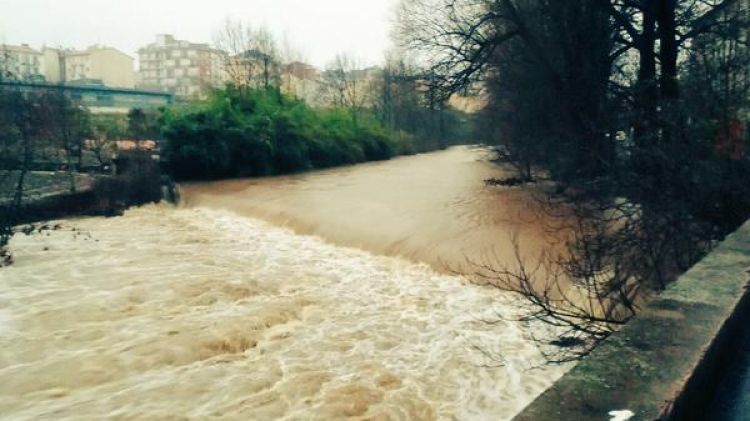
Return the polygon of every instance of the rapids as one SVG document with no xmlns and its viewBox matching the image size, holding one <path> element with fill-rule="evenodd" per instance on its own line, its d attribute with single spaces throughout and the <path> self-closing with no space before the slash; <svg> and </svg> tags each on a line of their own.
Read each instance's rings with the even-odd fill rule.
<svg viewBox="0 0 750 421">
<path fill-rule="evenodd" d="M 145 206 L 113 219 L 89 218 L 61 221 L 60 229 L 13 237 L 11 244 L 17 263 L 0 271 L 0 413 L 5 420 L 182 420 L 186 419 L 267 420 L 508 420 L 556 380 L 568 367 L 547 366 L 529 336 L 529 327 L 509 320 L 522 311 L 514 298 L 494 289 L 472 285 L 466 278 L 437 271 L 427 263 L 351 248 L 231 211 L 193 203 L 193 207 Z"/>
<path fill-rule="evenodd" d="M 513 174 L 488 161 L 487 151 L 481 148 L 459 146 L 442 151 L 365 164 L 287 176 L 186 184 L 181 186 L 182 201 L 185 206 L 228 210 L 291 228 L 297 233 L 317 235 L 333 243 L 429 264 L 439 271 L 452 272 L 472 272 L 477 264 L 495 267 L 515 263 L 515 255 L 511 241 L 514 236 L 518 238 L 524 258 L 535 259 L 542 248 L 553 247 L 557 249 L 562 243 L 552 231 L 559 222 L 540 209 L 539 202 L 532 194 L 535 188 L 502 188 L 485 186 L 484 180 L 491 178 L 503 178 Z"/>
</svg>

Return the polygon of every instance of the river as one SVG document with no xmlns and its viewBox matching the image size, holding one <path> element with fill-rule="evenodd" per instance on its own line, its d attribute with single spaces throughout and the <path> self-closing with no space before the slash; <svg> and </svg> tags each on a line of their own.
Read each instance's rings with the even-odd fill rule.
<svg viewBox="0 0 750 421">
<path fill-rule="evenodd" d="M 521 312 L 514 297 L 470 283 L 467 278 L 436 269 L 470 243 L 486 227 L 498 233 L 515 226 L 512 215 L 483 214 L 480 209 L 519 193 L 485 188 L 480 180 L 498 170 L 480 159 L 482 151 L 460 148 L 442 152 L 297 176 L 185 186 L 184 206 L 153 205 L 131 210 L 117 219 L 88 218 L 60 221 L 58 229 L 17 236 L 11 242 L 17 263 L 0 271 L 0 412 L 4 418 L 23 420 L 139 419 L 144 420 L 226 419 L 338 420 L 509 420 L 568 368 L 545 366 L 536 346 L 528 339 L 530 327 L 511 321 Z M 443 169 L 429 169 L 440 162 Z"/>
<path fill-rule="evenodd" d="M 510 174 L 489 161 L 486 149 L 471 147 L 456 147 L 443 151 L 354 166 L 289 176 L 190 184 L 181 187 L 183 201 L 187 207 L 204 207 L 227 210 L 290 228 L 299 233 L 319 236 L 335 244 L 359 248 L 378 254 L 400 257 L 429 264 L 439 271 L 456 272 L 472 272 L 477 264 L 498 267 L 516 262 L 512 239 L 517 235 L 524 258 L 535 258 L 542 248 L 559 248 L 560 244 L 548 232 L 555 222 L 542 223 L 544 214 L 528 189 L 508 189 L 486 186 L 484 181 L 490 178 L 503 178 Z"/>
</svg>

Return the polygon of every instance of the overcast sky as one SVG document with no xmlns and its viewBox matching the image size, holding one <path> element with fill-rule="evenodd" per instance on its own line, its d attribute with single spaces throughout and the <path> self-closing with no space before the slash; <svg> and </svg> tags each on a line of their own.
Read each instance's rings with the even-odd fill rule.
<svg viewBox="0 0 750 421">
<path fill-rule="evenodd" d="M 193 42 L 213 42 L 214 35 L 226 18 L 240 19 L 256 26 L 264 25 L 274 32 L 280 40 L 286 37 L 308 62 L 322 67 L 340 52 L 352 53 L 367 64 L 376 64 L 382 61 L 386 49 L 390 46 L 389 35 L 397 0 L 128 0 L 0 0 L 0 43 L 16 44 L 27 43 L 34 47 L 44 45 L 83 48 L 96 43 L 113 46 L 135 57 L 138 48 L 152 42 L 157 33 L 170 33 Z"/>
</svg>

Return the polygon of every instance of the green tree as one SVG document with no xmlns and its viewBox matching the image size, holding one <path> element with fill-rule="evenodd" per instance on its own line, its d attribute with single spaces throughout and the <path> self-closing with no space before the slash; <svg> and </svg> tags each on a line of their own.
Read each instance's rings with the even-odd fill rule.
<svg viewBox="0 0 750 421">
<path fill-rule="evenodd" d="M 317 168 L 389 158 L 398 152 L 399 147 L 394 134 L 386 129 L 371 115 L 362 115 L 355 124 L 348 109 L 314 110 L 301 101 L 287 97 L 274 90 L 256 89 L 252 91 L 230 87 L 225 90 L 216 92 L 208 103 L 170 111 L 166 114 L 164 135 L 168 139 L 164 153 L 175 175 L 181 179 L 204 179 L 289 173 Z"/>
<path fill-rule="evenodd" d="M 134 140 L 143 140 L 147 138 L 150 133 L 149 130 L 148 118 L 145 112 L 139 108 L 134 108 L 129 111 L 127 116 L 128 120 L 128 131 Z"/>
</svg>

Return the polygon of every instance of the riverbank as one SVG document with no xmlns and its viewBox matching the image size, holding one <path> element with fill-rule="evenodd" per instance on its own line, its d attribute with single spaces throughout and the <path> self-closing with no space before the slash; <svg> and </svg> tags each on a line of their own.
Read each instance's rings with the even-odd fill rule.
<svg viewBox="0 0 750 421">
<path fill-rule="evenodd" d="M 318 419 L 392 419 L 425 420 L 457 418 L 466 420 L 509 419 L 565 371 L 565 367 L 547 367 L 523 325 L 508 321 L 488 325 L 480 320 L 502 314 L 510 318 L 518 309 L 513 299 L 495 290 L 470 285 L 464 278 L 437 273 L 426 266 L 337 246 L 226 211 L 149 205 L 113 219 L 87 218 L 60 222 L 61 229 L 31 236 L 19 235 L 12 239 L 17 264 L 0 272 L 0 378 L 0 412 L 14 418 L 38 419 L 52 416 L 59 420 L 107 416 L 156 420 L 177 414 L 191 418 Z"/>
<path fill-rule="evenodd" d="M 31 171 L 24 175 L 23 197 L 20 209 L 15 211 L 16 215 L 13 219 L 19 225 L 77 216 L 92 216 L 105 215 L 109 213 L 98 198 L 94 190 L 97 183 L 107 178 L 107 176 L 78 173 L 71 174 L 64 171 Z M 0 188 L 0 197 L 9 201 L 14 196 L 17 185 L 18 176 L 12 172 L 4 178 Z M 75 190 L 71 191 L 71 179 L 74 180 Z"/>
<path fill-rule="evenodd" d="M 170 177 L 160 173 L 158 164 L 148 152 L 124 152 L 119 155 L 117 174 L 105 174 L 58 171 L 30 171 L 23 174 L 22 197 L 19 209 L 9 208 L 2 210 L 9 214 L 3 216 L 17 225 L 29 224 L 51 220 L 84 216 L 112 216 L 121 214 L 129 207 L 166 200 L 172 202 L 176 201 L 174 184 Z M 0 182 L 0 197 L 8 203 L 15 197 L 21 173 L 11 170 Z"/>
</svg>

